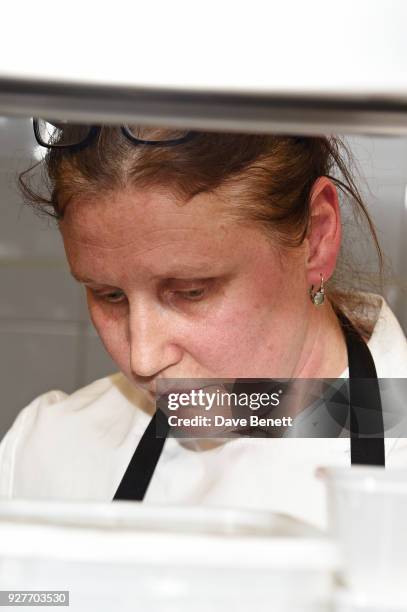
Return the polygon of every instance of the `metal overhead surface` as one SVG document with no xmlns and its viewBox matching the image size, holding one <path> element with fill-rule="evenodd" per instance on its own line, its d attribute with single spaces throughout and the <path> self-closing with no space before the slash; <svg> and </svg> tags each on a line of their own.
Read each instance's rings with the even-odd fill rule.
<svg viewBox="0 0 407 612">
<path fill-rule="evenodd" d="M 332 132 L 407 134 L 407 4 L 405 0 L 311 1 L 287 0 L 280 2 L 253 0 L 249 2 L 189 2 L 177 0 L 170 3 L 156 0 L 129 5 L 121 0 L 98 5 L 73 0 L 64 8 L 49 2 L 26 3 L 17 0 L 5 10 L 0 47 L 0 114 L 32 116 L 36 115 L 96 122 L 121 122 L 130 121 L 216 130 L 265 131 L 312 134 Z"/>
</svg>

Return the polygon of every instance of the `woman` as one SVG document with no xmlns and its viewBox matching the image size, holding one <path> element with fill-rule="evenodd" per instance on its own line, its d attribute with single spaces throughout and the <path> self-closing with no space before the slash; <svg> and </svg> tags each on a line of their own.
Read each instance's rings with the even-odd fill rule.
<svg viewBox="0 0 407 612">
<path fill-rule="evenodd" d="M 335 139 L 215 133 L 184 133 L 163 129 L 50 126 L 41 121 L 34 124 L 38 141 L 49 149 L 45 162 L 51 189 L 49 200 L 31 191 L 24 176 L 22 186 L 33 203 L 57 217 L 72 275 L 86 288 L 90 316 L 104 344 L 122 373 L 99 380 L 69 396 L 53 390 L 38 398 L 20 413 L 1 445 L 1 495 L 8 497 L 103 500 L 132 497 L 132 487 L 141 489 L 133 497 L 149 503 L 186 503 L 263 508 L 290 514 L 324 527 L 323 485 L 315 478 L 315 467 L 328 464 L 351 465 L 350 438 L 237 438 L 221 444 L 191 446 L 173 438 L 159 442 L 150 434 L 158 383 L 170 379 L 211 378 L 339 378 L 349 376 L 350 355 L 354 355 L 352 369 L 366 363 L 368 376 L 407 378 L 407 341 L 387 302 L 377 295 L 346 291 L 334 278 L 342 237 L 341 215 L 337 187 L 347 193 L 357 212 L 366 218 L 379 253 L 375 231 Z M 407 463 L 407 450 L 402 440 L 386 439 L 382 457 L 388 467 Z M 342 180 L 332 175 L 339 170 Z"/>
</svg>

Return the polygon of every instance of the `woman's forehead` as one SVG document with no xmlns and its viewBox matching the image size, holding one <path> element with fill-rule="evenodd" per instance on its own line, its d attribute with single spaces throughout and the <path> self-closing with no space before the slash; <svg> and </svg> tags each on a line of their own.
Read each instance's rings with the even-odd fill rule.
<svg viewBox="0 0 407 612">
<path fill-rule="evenodd" d="M 175 235 L 191 231 L 208 231 L 218 233 L 223 238 L 233 224 L 225 213 L 224 204 L 211 195 L 201 194 L 183 204 L 169 193 L 130 190 L 73 199 L 66 210 L 60 226 L 64 239 L 99 246 L 117 248 L 134 241 L 136 237 L 142 242 L 153 241 L 163 235 Z"/>
<path fill-rule="evenodd" d="M 60 224 L 66 252 L 72 273 L 78 280 L 124 286 L 135 279 L 164 277 L 189 278 L 201 276 L 205 272 L 215 275 L 233 271 L 239 267 L 261 267 L 270 262 L 271 251 L 269 241 L 260 229 L 252 225 L 243 226 L 222 213 L 222 204 L 218 207 L 214 198 L 200 196 L 180 207 L 167 195 L 158 194 L 122 193 L 99 199 L 75 202 Z"/>
<path fill-rule="evenodd" d="M 208 270 L 214 275 L 223 273 L 225 266 L 231 269 L 269 255 L 269 244 L 258 228 L 248 226 L 242 231 L 242 225 L 222 214 L 222 204 L 218 207 L 214 198 L 200 196 L 180 206 L 171 196 L 160 194 L 142 194 L 135 192 L 106 195 L 102 198 L 83 201 L 78 199 L 70 204 L 60 226 L 67 256 L 73 275 L 79 280 L 87 279 L 108 284 L 128 283 L 134 278 L 156 278 L 160 277 L 187 278 L 202 276 L 203 271 Z"/>
</svg>

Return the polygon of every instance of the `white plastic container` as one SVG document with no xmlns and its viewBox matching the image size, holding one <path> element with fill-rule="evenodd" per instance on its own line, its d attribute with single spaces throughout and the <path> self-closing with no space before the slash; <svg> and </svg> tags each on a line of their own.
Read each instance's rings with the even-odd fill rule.
<svg viewBox="0 0 407 612">
<path fill-rule="evenodd" d="M 349 593 L 342 600 L 343 610 L 376 610 L 377 603 L 387 601 L 389 610 L 398 609 L 391 606 L 402 605 L 407 611 L 407 470 L 364 466 L 355 466 L 350 468 L 324 468 L 319 471 L 326 480 L 328 494 L 327 505 L 330 532 L 337 541 L 341 557 L 341 577 Z"/>
<path fill-rule="evenodd" d="M 240 512 L 226 509 L 195 507 L 155 507 L 129 502 L 117 502 L 113 504 L 18 502 L 1 502 L 0 507 L 0 583 L 3 590 L 57 589 L 70 590 L 70 609 L 76 612 L 102 612 L 140 610 L 144 612 L 247 611 L 300 612 L 327 612 L 331 598 L 333 572 L 337 566 L 337 553 L 331 542 L 307 525 L 284 516 L 265 512 Z"/>
</svg>

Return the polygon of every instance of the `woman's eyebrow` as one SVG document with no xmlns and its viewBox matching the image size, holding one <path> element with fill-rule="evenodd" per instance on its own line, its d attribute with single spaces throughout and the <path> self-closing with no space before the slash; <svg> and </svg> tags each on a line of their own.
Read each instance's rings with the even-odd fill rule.
<svg viewBox="0 0 407 612">
<path fill-rule="evenodd" d="M 188 264 L 184 265 L 181 264 L 167 269 L 165 273 L 157 274 L 152 276 L 153 279 L 175 279 L 179 277 L 179 276 L 188 275 L 188 277 L 193 278 L 196 273 L 200 275 L 208 271 L 208 268 L 211 264 L 208 262 L 203 262 L 195 265 Z"/>
<path fill-rule="evenodd" d="M 201 278 L 211 278 L 217 271 L 212 268 L 209 275 L 208 272 L 209 262 L 203 262 L 195 265 L 187 264 L 184 265 L 180 264 L 173 268 L 167 270 L 163 273 L 155 274 L 150 277 L 153 280 L 160 280 L 164 279 L 169 280 L 175 280 L 184 278 L 188 279 Z M 87 277 L 75 272 L 74 270 L 70 270 L 71 275 L 78 283 L 90 283 L 101 284 L 94 279 Z"/>
<path fill-rule="evenodd" d="M 76 274 L 73 270 L 69 270 L 71 275 L 77 282 L 82 283 L 91 282 L 95 282 L 93 279 L 82 277 L 78 274 Z"/>
</svg>

